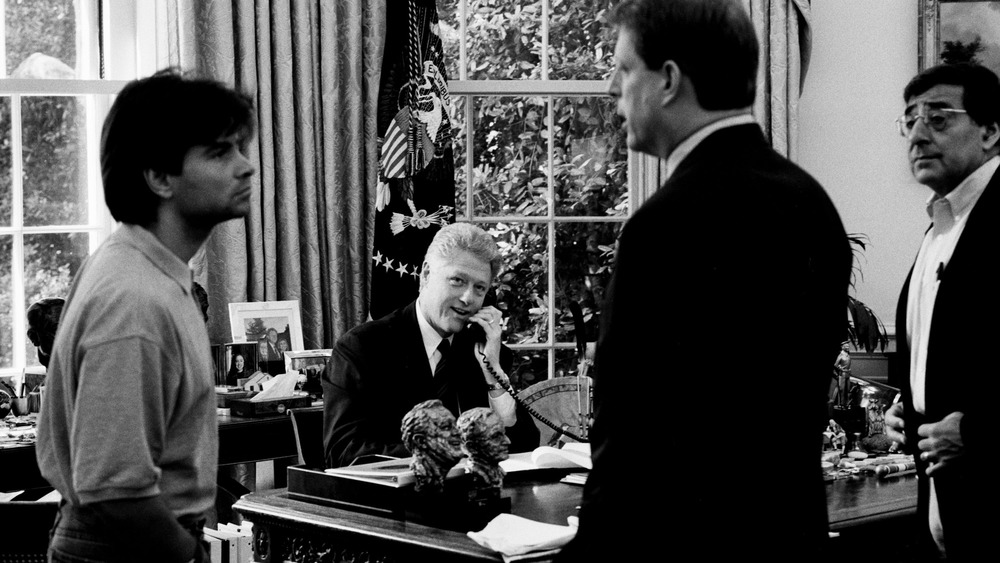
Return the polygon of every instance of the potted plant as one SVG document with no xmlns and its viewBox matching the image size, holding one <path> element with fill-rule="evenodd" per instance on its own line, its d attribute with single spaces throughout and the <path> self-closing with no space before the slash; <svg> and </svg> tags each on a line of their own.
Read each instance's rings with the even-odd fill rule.
<svg viewBox="0 0 1000 563">
<path fill-rule="evenodd" d="M 888 343 L 888 338 L 886 330 L 882 322 L 869 307 L 849 293 L 848 298 L 848 309 L 849 317 L 846 324 L 847 340 L 857 349 L 864 349 L 868 354 L 875 350 L 884 351 Z M 849 233 L 848 238 L 855 258 L 850 281 L 850 287 L 852 294 L 855 287 L 855 282 L 858 276 L 863 278 L 858 261 L 867 247 L 868 239 L 866 235 L 858 233 Z"/>
</svg>

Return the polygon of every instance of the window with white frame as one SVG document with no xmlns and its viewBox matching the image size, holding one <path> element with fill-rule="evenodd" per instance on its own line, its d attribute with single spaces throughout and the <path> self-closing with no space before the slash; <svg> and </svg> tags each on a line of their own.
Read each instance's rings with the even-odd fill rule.
<svg viewBox="0 0 1000 563">
<path fill-rule="evenodd" d="M 113 221 L 105 206 L 101 187 L 98 152 L 101 125 L 115 93 L 130 79 L 138 75 L 141 46 L 135 31 L 145 9 L 129 0 L 0 0 L 0 209 L 0 374 L 20 372 L 24 367 L 38 364 L 36 352 L 26 336 L 25 308 L 43 297 L 66 297 L 72 279 L 84 259 L 112 231 Z"/>
<path fill-rule="evenodd" d="M 453 110 L 457 219 L 481 225 L 495 236 L 504 255 L 504 270 L 497 285 L 499 305 L 507 320 L 505 339 L 517 356 L 512 381 L 520 388 L 553 377 L 577 374 L 579 363 L 577 343 L 596 340 L 600 306 L 612 266 L 616 238 L 629 213 L 628 153 L 620 120 L 607 93 L 607 79 L 613 67 L 614 35 L 601 18 L 613 2 L 606 0 L 438 0 L 438 11 Z"/>
</svg>

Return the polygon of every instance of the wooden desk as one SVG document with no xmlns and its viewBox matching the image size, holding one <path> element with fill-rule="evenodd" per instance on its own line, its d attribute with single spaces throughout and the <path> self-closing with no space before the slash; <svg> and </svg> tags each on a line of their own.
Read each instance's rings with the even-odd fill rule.
<svg viewBox="0 0 1000 563">
<path fill-rule="evenodd" d="M 374 562 L 386 563 L 415 561 L 454 562 L 486 561 L 491 562 L 503 561 L 500 555 L 477 544 L 463 532 L 448 530 L 291 499 L 285 488 L 246 495 L 233 505 L 233 510 L 254 523 L 254 545 L 256 560 L 261 562 L 304 561 L 319 561 L 323 554 L 335 553 L 333 561 Z M 509 477 L 503 494 L 511 499 L 511 513 L 533 520 L 566 526 L 568 516 L 574 515 L 582 497 L 582 486 L 561 483 L 550 473 L 543 478 Z"/>
<path fill-rule="evenodd" d="M 339 560 L 392 562 L 397 561 L 502 561 L 499 555 L 478 545 L 463 533 L 330 507 L 289 498 L 286 489 L 245 495 L 233 505 L 233 510 L 254 523 L 256 554 L 261 562 L 292 560 L 301 561 L 318 560 L 321 553 L 338 553 Z M 837 480 L 827 483 L 830 530 L 844 532 L 830 550 L 849 552 L 857 546 L 855 538 L 869 539 L 869 535 L 859 532 L 870 525 L 896 522 L 899 518 L 916 513 L 916 477 L 912 474 L 882 480 L 869 476 Z M 511 497 L 513 514 L 539 521 L 565 525 L 567 516 L 575 514 L 582 495 L 582 487 L 559 483 L 550 479 L 521 479 L 505 487 L 504 494 Z"/>
<path fill-rule="evenodd" d="M 830 540 L 830 561 L 848 561 L 867 556 L 882 563 L 908 563 L 922 559 L 916 537 L 917 476 L 912 474 L 893 476 L 881 480 L 873 476 L 840 479 L 827 484 L 827 497 L 830 529 L 838 535 Z"/>
<path fill-rule="evenodd" d="M 275 460 L 275 486 L 284 487 L 287 464 L 297 462 L 297 451 L 290 416 L 283 415 L 249 418 L 234 416 L 219 416 L 219 465 L 225 465 Z M 0 491 L 14 491 L 48 486 L 37 468 L 34 444 L 0 449 Z"/>
<path fill-rule="evenodd" d="M 827 482 L 827 501 L 830 526 L 832 532 L 912 515 L 916 514 L 917 498 L 917 478 L 915 472 L 903 475 L 881 479 L 874 476 L 856 476 Z"/>
</svg>

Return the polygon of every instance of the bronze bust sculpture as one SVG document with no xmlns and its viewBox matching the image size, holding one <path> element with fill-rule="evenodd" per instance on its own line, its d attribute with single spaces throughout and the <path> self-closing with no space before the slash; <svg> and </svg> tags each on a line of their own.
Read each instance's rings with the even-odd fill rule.
<svg viewBox="0 0 1000 563">
<path fill-rule="evenodd" d="M 61 298 L 44 298 L 30 305 L 26 312 L 28 328 L 27 333 L 28 339 L 37 349 L 38 358 L 41 365 L 47 367 L 60 317 L 65 301 Z"/>
<path fill-rule="evenodd" d="M 444 480 L 448 473 L 462 457 L 461 441 L 455 427 L 456 418 L 437 398 L 417 404 L 403 417 L 401 428 L 403 443 L 413 456 L 411 465 L 416 477 L 415 489 L 419 492 L 439 492 L 443 490 Z"/>
<path fill-rule="evenodd" d="M 511 440 L 506 436 L 503 422 L 494 410 L 488 407 L 477 407 L 463 412 L 458 418 L 456 426 L 462 441 L 462 448 L 467 456 L 466 467 L 479 488 L 500 489 L 505 473 L 498 463 L 509 457 L 508 448 Z"/>
</svg>

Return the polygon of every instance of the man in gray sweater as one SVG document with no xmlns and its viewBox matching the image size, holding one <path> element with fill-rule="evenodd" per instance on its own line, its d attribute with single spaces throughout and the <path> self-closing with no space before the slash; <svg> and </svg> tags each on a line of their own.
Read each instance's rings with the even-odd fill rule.
<svg viewBox="0 0 1000 563">
<path fill-rule="evenodd" d="M 213 364 L 205 322 L 194 292 L 192 274 L 187 264 L 217 223 L 249 213 L 254 168 L 242 148 L 255 131 L 251 99 L 215 82 L 190 78 L 168 70 L 130 83 L 119 93 L 104 125 L 101 143 L 101 162 L 106 204 L 120 227 L 85 261 L 72 284 L 49 364 L 45 401 L 38 422 L 37 459 L 43 475 L 63 496 L 50 541 L 50 561 L 196 561 L 209 560 L 200 536 L 206 513 L 214 507 L 218 446 Z"/>
</svg>

